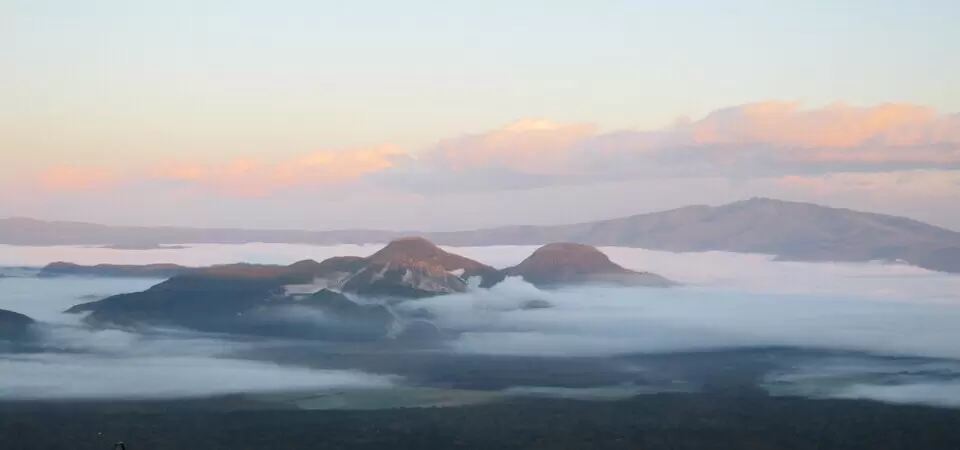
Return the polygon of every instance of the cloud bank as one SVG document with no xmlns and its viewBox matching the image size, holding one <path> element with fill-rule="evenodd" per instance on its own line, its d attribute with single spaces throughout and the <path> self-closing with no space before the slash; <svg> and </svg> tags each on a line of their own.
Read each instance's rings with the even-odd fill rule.
<svg viewBox="0 0 960 450">
<path fill-rule="evenodd" d="M 960 277 L 900 265 L 776 262 L 765 256 L 715 252 L 682 254 L 612 247 L 602 249 L 616 262 L 632 269 L 653 271 L 687 284 L 681 288 L 661 290 L 586 286 L 544 291 L 515 278 L 488 290 L 479 289 L 463 294 L 406 302 L 395 307 L 407 310 L 428 309 L 440 326 L 460 333 L 448 349 L 460 355 L 556 357 L 598 357 L 766 347 L 796 347 L 833 352 L 862 352 L 866 355 L 841 358 L 810 356 L 808 364 L 799 364 L 764 381 L 772 392 L 822 397 L 869 398 L 893 402 L 960 405 L 960 351 L 955 344 L 960 338 Z M 257 342 L 171 330 L 140 334 L 115 330 L 89 331 L 76 326 L 76 318 L 59 312 L 92 296 L 140 290 L 154 283 L 150 281 L 67 278 L 52 279 L 9 278 L 0 280 L 0 307 L 24 313 L 49 323 L 45 344 L 64 353 L 0 358 L 0 396 L 22 398 L 53 397 L 141 397 L 198 396 L 230 393 L 389 387 L 396 379 L 354 372 L 312 370 L 229 358 L 231 354 L 256 348 Z M 149 251 L 113 250 L 74 247 L 21 249 L 0 254 L 18 255 L 20 263 L 41 262 L 46 258 L 119 263 L 178 261 L 230 262 L 241 259 L 253 262 L 289 263 L 302 258 L 371 253 L 376 246 L 329 247 L 250 244 Z M 447 249 L 498 267 L 514 265 L 531 253 L 534 247 L 505 246 Z M 523 309 L 532 299 L 550 303 L 548 309 Z"/>
<path fill-rule="evenodd" d="M 904 104 L 888 104 L 864 108 L 838 104 L 816 109 L 803 109 L 795 102 L 763 102 L 718 110 L 697 121 L 682 120 L 664 130 L 599 132 L 586 125 L 566 125 L 540 121 L 524 121 L 493 131 L 444 141 L 412 162 L 413 167 L 398 166 L 387 170 L 398 184 L 405 172 L 417 173 L 424 184 L 423 172 L 440 177 L 451 172 L 477 171 L 467 175 L 468 188 L 483 185 L 472 177 L 487 175 L 489 189 L 511 188 L 515 183 L 500 184 L 493 175 L 515 178 L 525 175 L 529 184 L 589 183 L 649 177 L 704 177 L 708 176 L 763 177 L 851 172 L 877 172 L 924 169 L 941 170 L 960 168 L 960 115 L 938 115 L 930 109 Z"/>
<path fill-rule="evenodd" d="M 0 244 L 0 266 L 16 266 L 41 267 L 52 262 L 63 261 L 84 265 L 109 264 L 141 265 L 159 263 L 170 263 L 193 267 L 200 267 L 241 262 L 288 265 L 304 259 L 313 259 L 319 261 L 335 256 L 369 256 L 384 246 L 379 244 L 320 246 L 313 246 L 289 244 L 269 244 L 253 243 L 240 245 L 206 244 L 192 244 L 188 248 L 168 249 L 130 250 L 79 246 L 61 246 L 25 247 Z M 85 279 L 65 278 L 64 289 L 90 289 L 80 286 L 70 288 L 70 283 L 84 283 Z M 110 280 L 122 286 L 126 283 L 143 284 L 153 282 L 148 280 Z M 18 279 L 17 283 L 28 283 L 28 279 Z"/>
<path fill-rule="evenodd" d="M 836 104 L 805 110 L 796 102 L 769 101 L 719 109 L 696 121 L 685 119 L 661 130 L 600 132 L 590 124 L 563 124 L 542 120 L 526 119 L 489 131 L 445 139 L 419 153 L 406 153 L 393 146 L 339 151 L 317 151 L 288 161 L 266 161 L 255 158 L 240 158 L 214 165 L 171 160 L 131 173 L 120 173 L 101 167 L 52 167 L 41 176 L 42 184 L 52 190 L 89 189 L 147 179 L 179 182 L 239 196 L 262 195 L 272 192 L 303 187 L 326 188 L 367 181 L 405 189 L 520 189 L 559 184 L 590 183 L 647 176 L 668 177 L 709 176 L 777 176 L 830 173 L 960 169 L 960 115 L 943 115 L 931 109 L 908 104 L 887 104 L 865 107 Z"/>
<path fill-rule="evenodd" d="M 942 300 L 895 300 L 876 294 L 863 297 L 828 295 L 736 292 L 725 289 L 686 288 L 663 291 L 644 289 L 581 288 L 547 292 L 537 292 L 517 281 L 496 287 L 490 292 L 471 293 L 457 299 L 429 299 L 406 304 L 410 308 L 425 308 L 437 314 L 439 323 L 463 333 L 455 345 L 458 351 L 469 353 L 539 356 L 585 356 L 763 347 L 792 347 L 867 352 L 885 355 L 960 359 L 960 352 L 954 344 L 960 335 L 953 325 L 960 319 L 956 296 Z M 521 304 L 532 299 L 545 300 L 554 306 L 548 309 L 521 310 Z"/>
<path fill-rule="evenodd" d="M 578 287 L 543 292 L 516 278 L 488 290 L 479 290 L 455 296 L 407 302 L 406 308 L 426 308 L 437 315 L 442 324 L 465 332 L 457 345 L 460 352 L 535 355 L 586 355 L 764 346 L 788 346 L 955 359 L 960 359 L 960 351 L 955 344 L 960 336 L 955 325 L 960 319 L 960 277 L 901 265 L 775 262 L 764 256 L 715 252 L 678 254 L 626 248 L 602 248 L 615 262 L 635 270 L 648 270 L 687 284 L 684 288 L 661 290 L 637 288 Z M 483 260 L 483 255 L 499 251 L 505 256 L 502 262 L 533 249 L 521 247 L 498 247 L 491 249 L 454 248 L 458 253 Z M 548 309 L 523 310 L 519 306 L 532 299 L 549 301 L 555 307 Z"/>
<path fill-rule="evenodd" d="M 218 165 L 209 165 L 181 162 L 168 162 L 151 169 L 145 176 L 151 179 L 178 182 L 191 187 L 212 190 L 230 195 L 243 196 L 262 196 L 278 190 L 334 187 L 371 173 L 375 173 L 393 167 L 398 161 L 409 158 L 395 147 L 387 145 L 382 147 L 341 151 L 317 151 L 289 161 L 271 162 L 249 158 L 239 159 Z"/>
<path fill-rule="evenodd" d="M 213 396 L 240 393 L 341 390 L 367 388 L 387 388 L 392 385 L 391 378 L 348 371 L 328 371 L 279 366 L 262 362 L 204 357 L 162 356 L 112 357 L 56 355 L 43 354 L 0 359 L 0 369 L 5 374 L 0 384 L 0 398 L 14 399 L 153 398 L 163 399 Z"/>
<path fill-rule="evenodd" d="M 804 109 L 796 102 L 769 101 L 723 108 L 696 120 L 682 119 L 665 128 L 648 130 L 601 130 L 592 125 L 525 119 L 498 128 L 446 138 L 422 149 L 402 149 L 392 146 L 334 150 L 304 150 L 300 156 L 267 157 L 264 151 L 213 160 L 144 160 L 137 166 L 63 165 L 0 180 L 0 215 L 22 216 L 123 224 L 279 228 L 379 228 L 445 230 L 505 225 L 569 223 L 630 215 L 692 204 L 719 204 L 757 196 L 816 202 L 909 216 L 946 227 L 960 228 L 960 215 L 948 207 L 960 193 L 960 117 L 909 104 L 886 104 L 862 107 L 839 104 Z M 574 215 L 563 203 L 578 204 Z"/>
<path fill-rule="evenodd" d="M 92 330 L 79 326 L 78 316 L 61 314 L 69 306 L 119 293 L 138 291 L 155 284 L 155 280 L 68 278 L 59 279 L 7 278 L 0 281 L 0 308 L 19 312 L 44 322 L 39 331 L 46 354 L 0 354 L 0 399 L 38 399 L 169 398 L 205 397 L 238 393 L 252 393 L 341 390 L 390 387 L 398 380 L 394 377 L 368 374 L 356 371 L 318 370 L 231 358 L 232 353 L 256 348 L 260 343 L 178 330 L 157 330 L 145 334 L 114 330 Z"/>
</svg>

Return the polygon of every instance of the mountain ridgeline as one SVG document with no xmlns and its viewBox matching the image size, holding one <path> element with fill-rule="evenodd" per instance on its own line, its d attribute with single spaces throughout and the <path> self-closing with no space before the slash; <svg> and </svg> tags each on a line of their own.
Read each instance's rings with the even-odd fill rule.
<svg viewBox="0 0 960 450">
<path fill-rule="evenodd" d="M 722 251 L 773 255 L 782 260 L 825 262 L 899 261 L 936 271 L 960 273 L 960 233 L 900 217 L 762 198 L 756 198 L 717 207 L 689 206 L 673 210 L 604 221 L 569 225 L 538 227 L 507 227 L 475 231 L 444 233 L 429 237 L 445 245 L 517 245 L 543 242 L 573 242 L 599 246 L 620 246 L 679 252 Z"/>
<path fill-rule="evenodd" d="M 556 242 L 569 242 L 600 246 L 620 246 L 679 252 L 716 251 L 769 254 L 785 260 L 860 262 L 877 260 L 898 261 L 937 271 L 960 273 L 960 233 L 901 217 L 764 198 L 755 198 L 715 207 L 700 205 L 609 220 L 558 226 L 515 226 L 456 232 L 402 232 L 367 230 L 306 231 L 129 227 L 118 227 L 72 222 L 48 222 L 25 219 L 0 219 L 0 244 L 25 245 L 118 245 L 147 242 L 166 244 L 261 242 L 303 244 L 379 243 L 407 235 L 418 235 L 442 245 L 462 246 L 513 245 L 543 245 Z"/>
<path fill-rule="evenodd" d="M 508 277 L 520 277 L 537 286 L 546 288 L 585 283 L 659 287 L 669 287 L 674 283 L 655 274 L 630 271 L 614 263 L 596 248 L 579 244 L 554 244 L 543 247 L 518 266 L 500 270 L 446 251 L 423 238 L 410 237 L 395 240 L 369 257 L 334 257 L 321 262 L 306 260 L 287 266 L 236 264 L 193 269 L 176 275 L 142 292 L 123 294 L 71 307 L 67 313 L 89 313 L 84 319 L 93 326 L 173 326 L 205 331 L 306 339 L 370 341 L 392 338 L 405 341 L 435 341 L 445 334 L 420 314 L 402 315 L 390 307 L 405 300 L 467 292 L 472 282 L 479 288 L 494 286 Z M 116 266 L 69 266 L 74 274 L 116 276 Z M 516 307 L 525 309 L 551 307 L 541 300 L 532 299 Z M 134 266 L 124 266 L 125 274 L 143 274 Z"/>
<path fill-rule="evenodd" d="M 62 276 L 87 276 L 129 278 L 167 278 L 188 273 L 197 269 L 195 269 L 175 264 L 120 265 L 108 264 L 100 264 L 88 266 L 65 262 L 55 262 L 45 266 L 36 276 L 43 278 L 50 278 Z"/>
</svg>

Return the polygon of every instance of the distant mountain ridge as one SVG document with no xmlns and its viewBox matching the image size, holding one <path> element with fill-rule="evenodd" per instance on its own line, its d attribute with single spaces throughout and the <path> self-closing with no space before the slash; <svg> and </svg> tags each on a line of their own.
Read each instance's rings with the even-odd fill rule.
<svg viewBox="0 0 960 450">
<path fill-rule="evenodd" d="M 305 231 L 177 228 L 169 227 L 117 227 L 71 222 L 48 222 L 25 219 L 0 219 L 0 244 L 29 245 L 121 245 L 126 243 L 153 242 L 164 244 L 231 243 L 249 243 L 253 242 L 302 244 L 383 243 L 403 236 L 418 235 L 440 245 L 463 246 L 513 245 L 540 245 L 556 242 L 568 242 L 602 246 L 621 246 L 680 252 L 697 251 L 721 251 L 770 254 L 784 260 L 861 262 L 874 260 L 899 261 L 937 271 L 960 273 L 960 233 L 906 218 L 803 203 L 763 198 L 753 198 L 716 207 L 697 205 L 621 218 L 566 225 L 544 226 L 513 226 L 454 232 L 399 232 L 374 230 Z"/>
<path fill-rule="evenodd" d="M 429 238 L 446 245 L 519 245 L 541 240 L 583 243 L 598 246 L 620 246 L 680 252 L 713 251 L 770 254 L 782 260 L 860 262 L 879 260 L 904 262 L 936 271 L 960 273 L 960 233 L 901 217 L 763 198 L 754 198 L 716 207 L 699 205 L 617 219 L 568 225 L 537 227 L 505 227 L 484 230 L 433 234 Z"/>
<path fill-rule="evenodd" d="M 38 273 L 38 277 L 47 278 L 62 276 L 94 276 L 119 277 L 167 278 L 197 270 L 196 269 L 174 264 L 121 265 L 107 264 L 99 264 L 92 266 L 86 266 L 65 262 L 55 262 L 47 265 Z"/>
</svg>

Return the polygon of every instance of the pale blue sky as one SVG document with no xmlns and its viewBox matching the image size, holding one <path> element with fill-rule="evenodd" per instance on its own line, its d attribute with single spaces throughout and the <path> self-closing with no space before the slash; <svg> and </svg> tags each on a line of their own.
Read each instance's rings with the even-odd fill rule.
<svg viewBox="0 0 960 450">
<path fill-rule="evenodd" d="M 1 4 L 0 55 L 6 68 L 0 76 L 0 116 L 9 123 L 58 130 L 71 137 L 72 151 L 100 155 L 82 142 L 89 137 L 92 147 L 112 148 L 171 135 L 163 151 L 171 154 L 194 153 L 199 145 L 213 153 L 256 153 L 256 146 L 272 140 L 278 144 L 262 151 L 296 152 L 320 146 L 335 148 L 395 143 L 414 151 L 442 137 L 493 128 L 521 118 L 536 117 L 565 122 L 592 122 L 604 129 L 662 127 L 684 114 L 695 118 L 720 107 L 768 99 L 799 100 L 814 107 L 839 100 L 864 106 L 893 100 L 931 106 L 945 112 L 960 111 L 960 26 L 960 5 L 954 0 L 850 0 L 522 1 L 262 1 L 4 0 Z M 56 152 L 56 139 L 39 152 Z M 161 150 L 144 144 L 144 153 Z"/>
<path fill-rule="evenodd" d="M 414 158 L 442 139 L 487 132 L 522 119 L 592 124 L 601 132 L 667 127 L 683 116 L 696 120 L 716 109 L 769 100 L 801 101 L 802 108 L 819 108 L 835 102 L 870 107 L 892 101 L 936 108 L 940 113 L 960 113 L 960 0 L 599 0 L 373 1 L 374 0 L 0 0 L 0 214 L 130 223 L 246 224 L 252 210 L 279 209 L 274 214 L 259 215 L 263 226 L 380 226 L 386 216 L 395 227 L 468 227 L 477 224 L 564 222 L 766 194 L 906 214 L 960 228 L 960 216 L 947 208 L 960 185 L 955 152 L 960 116 L 931 116 L 914 108 L 830 108 L 842 131 L 861 136 L 861 143 L 882 135 L 886 121 L 921 117 L 924 131 L 909 136 L 936 136 L 942 145 L 904 154 L 870 147 L 861 159 L 886 158 L 932 171 L 919 177 L 891 169 L 875 174 L 726 185 L 712 178 L 474 193 L 471 198 L 399 193 L 394 198 L 378 191 L 361 200 L 340 198 L 327 179 L 351 180 L 390 166 L 391 145 Z M 503 139 L 532 161 L 563 158 L 563 129 L 534 143 L 495 132 L 454 144 L 475 143 L 479 161 Z M 315 172 L 315 186 L 275 199 L 231 199 L 218 188 L 280 183 Z M 841 148 L 822 150 L 819 157 L 828 161 L 851 161 Z M 333 156 L 319 151 L 365 150 L 323 166 Z M 804 117 L 788 117 L 787 130 L 804 129 Z M 192 180 L 203 194 L 183 194 L 178 188 Z M 335 198 L 336 206 L 319 206 L 317 198 Z M 156 170 L 175 167 L 156 183 Z M 452 213 L 434 218 L 439 203 Z M 557 208 L 556 202 L 576 202 L 576 208 Z M 251 161 L 261 164 L 255 173 L 245 172 Z"/>
</svg>

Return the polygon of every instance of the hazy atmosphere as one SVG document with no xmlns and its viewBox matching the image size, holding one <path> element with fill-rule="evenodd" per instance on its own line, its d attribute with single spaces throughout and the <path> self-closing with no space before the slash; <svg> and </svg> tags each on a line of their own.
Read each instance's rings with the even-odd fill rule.
<svg viewBox="0 0 960 450">
<path fill-rule="evenodd" d="M 0 0 L 0 446 L 4 450 L 363 449 L 644 450 L 956 450 L 960 445 L 960 29 L 957 0 L 608 0 L 491 0 L 486 2 L 249 0 Z"/>
</svg>

